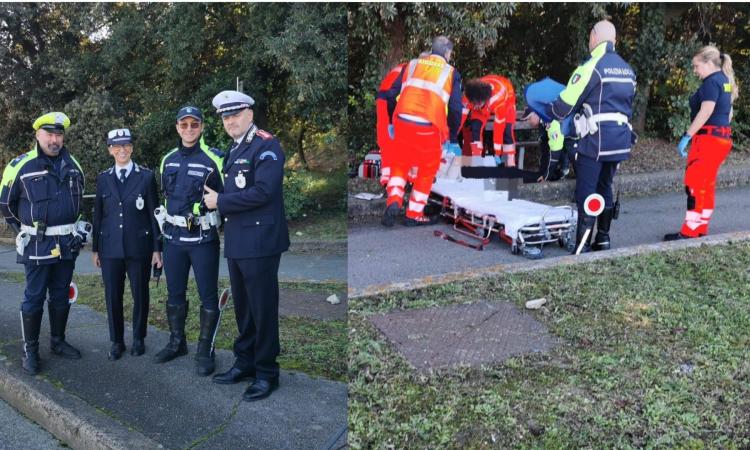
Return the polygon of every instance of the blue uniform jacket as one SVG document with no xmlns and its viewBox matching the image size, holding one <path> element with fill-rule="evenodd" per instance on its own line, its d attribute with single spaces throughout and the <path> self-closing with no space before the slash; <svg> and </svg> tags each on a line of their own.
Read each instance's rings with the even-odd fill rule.
<svg viewBox="0 0 750 450">
<path fill-rule="evenodd" d="M 150 260 L 153 252 L 161 250 L 158 224 L 153 214 L 154 210 L 159 206 L 155 176 L 153 171 L 134 163 L 133 169 L 128 177 L 124 187 L 118 188 L 119 181 L 113 167 L 102 172 L 97 176 L 93 223 L 93 234 L 92 251 L 99 252 L 100 258 L 145 258 Z M 121 188 L 123 195 L 119 195 Z"/>
<path fill-rule="evenodd" d="M 234 259 L 263 257 L 280 254 L 288 249 L 290 244 L 283 197 L 283 183 L 285 156 L 277 139 L 270 134 L 253 125 L 239 145 L 235 145 L 228 155 L 224 167 L 224 192 L 218 196 L 218 209 L 224 218 L 225 257 Z"/>
<path fill-rule="evenodd" d="M 35 223 L 44 222 L 48 227 L 75 223 L 79 218 L 84 186 L 84 175 L 81 167 L 64 146 L 56 158 L 49 158 L 36 145 L 33 150 L 16 158 L 5 168 L 0 189 L 0 210 L 8 224 L 33 226 Z M 70 245 L 73 239 L 72 234 L 62 236 L 32 236 L 22 255 L 18 255 L 17 262 L 25 264 L 52 264 L 62 260 L 74 260 L 79 252 L 71 252 Z M 60 247 L 57 255 L 56 246 Z"/>
<path fill-rule="evenodd" d="M 591 53 L 591 57 L 574 71 L 566 87 L 555 101 L 547 105 L 546 111 L 547 115 L 562 121 L 565 117 L 575 113 L 583 114 L 582 106 L 587 103 L 591 108 L 594 115 L 601 113 L 621 113 L 628 117 L 628 122 L 632 117 L 632 105 L 635 94 L 636 78 L 633 69 L 616 53 L 612 42 L 602 42 Z M 629 124 L 613 121 L 599 122 L 597 132 L 582 137 L 578 142 L 577 152 L 600 161 L 621 161 L 629 158 L 634 137 Z"/>
<path fill-rule="evenodd" d="M 204 193 L 204 184 L 216 191 L 222 192 L 223 186 L 221 175 L 222 163 L 224 155 L 220 150 L 207 146 L 201 137 L 200 142 L 191 148 L 186 148 L 180 145 L 165 155 L 161 163 L 161 186 L 168 215 L 188 217 L 191 213 L 194 217 L 206 214 L 205 206 L 201 208 L 202 200 Z M 204 232 L 199 226 L 193 226 L 191 230 L 164 222 L 163 227 L 164 240 L 176 245 L 191 245 L 219 240 L 217 228 L 212 227 Z"/>
</svg>

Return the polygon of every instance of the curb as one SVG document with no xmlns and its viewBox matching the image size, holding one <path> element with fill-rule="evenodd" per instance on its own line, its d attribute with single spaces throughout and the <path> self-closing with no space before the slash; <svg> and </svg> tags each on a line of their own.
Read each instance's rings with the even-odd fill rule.
<svg viewBox="0 0 750 450">
<path fill-rule="evenodd" d="M 456 272 L 428 276 L 403 282 L 371 285 L 363 288 L 349 288 L 347 297 L 350 302 L 354 299 L 373 296 L 391 294 L 450 283 L 462 282 L 509 273 L 516 273 L 547 269 L 559 266 L 572 266 L 597 261 L 641 255 L 670 250 L 676 250 L 696 247 L 721 245 L 735 241 L 743 241 L 750 240 L 750 231 L 741 231 L 720 234 L 694 239 L 672 242 L 661 242 L 650 244 L 646 244 L 600 252 L 592 252 L 576 256 L 572 255 L 553 258 L 546 260 L 507 263 L 483 268 L 474 268 L 468 271 Z"/>
<path fill-rule="evenodd" d="M 124 450 L 136 448 L 145 450 L 154 449 L 165 449 L 162 445 L 108 417 L 79 398 L 56 387 L 39 377 L 19 376 L 7 368 L 8 361 L 0 365 L 0 397 L 6 402 L 72 448 L 78 450 Z"/>
<path fill-rule="evenodd" d="M 684 170 L 672 170 L 647 173 L 625 174 L 615 176 L 614 191 L 621 191 L 623 197 L 641 197 L 656 194 L 675 192 L 683 192 L 684 188 L 683 182 Z M 575 185 L 575 180 L 564 180 L 559 182 L 524 184 L 518 186 L 518 197 L 531 201 L 545 203 L 568 202 L 574 197 Z M 370 201 L 356 199 L 351 193 L 353 188 L 358 192 L 368 188 L 372 191 L 380 193 L 382 189 L 375 183 L 358 182 L 350 184 L 350 193 L 348 197 L 348 218 L 353 221 L 364 221 L 381 216 L 385 207 L 385 198 Z M 724 188 L 750 185 L 750 165 L 722 166 L 717 177 L 717 188 Z"/>
</svg>

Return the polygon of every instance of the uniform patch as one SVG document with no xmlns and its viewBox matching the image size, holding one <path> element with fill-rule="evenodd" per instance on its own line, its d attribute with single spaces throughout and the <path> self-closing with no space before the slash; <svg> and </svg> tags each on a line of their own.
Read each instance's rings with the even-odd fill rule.
<svg viewBox="0 0 750 450">
<path fill-rule="evenodd" d="M 571 80 L 571 84 L 575 84 L 581 79 L 581 75 L 577 73 L 575 74 L 574 74 Z"/>
<path fill-rule="evenodd" d="M 271 139 L 273 136 L 273 135 L 264 130 L 258 129 L 258 130 L 256 134 L 260 137 L 265 140 Z"/>
<path fill-rule="evenodd" d="M 277 156 L 273 152 L 269 150 L 262 153 L 259 158 L 260 160 L 264 160 L 266 156 L 267 156 L 271 157 L 274 161 L 278 160 Z"/>
<path fill-rule="evenodd" d="M 11 167 L 15 167 L 15 165 L 24 159 L 28 156 L 28 153 L 25 153 L 21 155 L 12 160 L 11 164 L 10 162 Z"/>
<path fill-rule="evenodd" d="M 203 177 L 204 173 L 202 172 L 192 170 L 188 170 L 187 174 L 193 176 Z"/>
<path fill-rule="evenodd" d="M 248 164 L 251 162 L 247 159 L 237 159 L 235 162 L 235 164 Z"/>
</svg>

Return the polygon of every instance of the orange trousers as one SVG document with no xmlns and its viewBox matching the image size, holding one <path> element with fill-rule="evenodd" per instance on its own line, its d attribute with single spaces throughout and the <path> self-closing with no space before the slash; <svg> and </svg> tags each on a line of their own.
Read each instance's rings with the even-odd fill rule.
<svg viewBox="0 0 750 450">
<path fill-rule="evenodd" d="M 442 137 L 438 127 L 431 124 L 421 124 L 405 120 L 399 117 L 394 117 L 395 137 L 394 145 L 399 149 L 400 157 L 391 160 L 391 176 L 387 186 L 388 197 L 387 205 L 395 203 L 402 207 L 406 183 L 409 170 L 413 167 L 417 167 L 417 172 L 413 184 L 412 191 L 405 217 L 412 218 L 419 218 L 424 216 L 424 209 L 436 174 L 439 168 L 441 155 Z"/>
<path fill-rule="evenodd" d="M 380 181 L 381 185 L 386 186 L 389 180 L 391 173 L 392 162 L 394 151 L 393 142 L 388 133 L 388 127 L 390 122 L 387 105 L 387 101 L 383 99 L 376 99 L 376 129 L 377 143 L 380 150 L 381 162 L 381 170 Z"/>
<path fill-rule="evenodd" d="M 719 169 L 731 150 L 732 144 L 731 138 L 720 137 L 709 134 L 694 135 L 688 157 L 684 181 L 687 197 L 687 209 L 685 219 L 680 232 L 685 236 L 696 237 L 708 234 L 709 223 L 714 210 L 716 177 Z"/>
</svg>

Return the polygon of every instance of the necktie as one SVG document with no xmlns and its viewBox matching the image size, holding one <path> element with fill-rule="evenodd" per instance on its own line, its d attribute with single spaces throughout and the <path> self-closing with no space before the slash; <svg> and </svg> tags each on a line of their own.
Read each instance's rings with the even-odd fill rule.
<svg viewBox="0 0 750 450">
<path fill-rule="evenodd" d="M 120 175 L 119 179 L 121 183 L 124 183 L 126 179 L 126 177 L 127 169 L 120 169 Z"/>
</svg>

